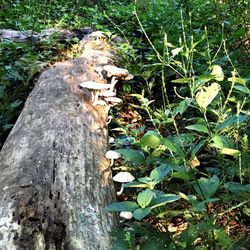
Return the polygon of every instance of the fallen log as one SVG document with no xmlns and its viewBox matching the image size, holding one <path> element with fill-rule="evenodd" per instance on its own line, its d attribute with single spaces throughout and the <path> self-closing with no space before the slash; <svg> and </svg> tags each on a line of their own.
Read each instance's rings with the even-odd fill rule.
<svg viewBox="0 0 250 250">
<path fill-rule="evenodd" d="M 43 72 L 27 101 L 23 110 L 5 143 L 0 153 L 0 249 L 5 250 L 13 249 L 82 250 L 109 249 L 111 245 L 110 231 L 116 223 L 116 218 L 111 214 L 103 212 L 103 208 L 114 200 L 115 195 L 108 160 L 104 157 L 107 150 L 107 113 L 104 107 L 92 105 L 89 91 L 81 90 L 78 84 L 88 80 L 103 82 L 94 71 L 93 66 L 110 63 L 112 55 L 105 45 L 100 46 L 100 40 L 87 42 L 86 38 L 84 42 L 85 47 L 82 56 L 77 59 L 56 64 L 51 68 Z"/>
<path fill-rule="evenodd" d="M 9 29 L 0 29 L 0 40 L 10 40 L 12 41 L 21 43 L 26 42 L 39 43 L 47 40 L 53 36 L 57 36 L 58 40 L 64 41 L 68 39 L 77 38 L 80 40 L 86 35 L 89 34 L 94 31 L 94 29 L 90 27 L 85 27 L 81 29 L 74 29 L 70 30 L 62 29 L 57 29 L 53 28 L 41 30 L 41 32 L 36 32 L 32 30 L 25 30 L 21 31 Z"/>
</svg>

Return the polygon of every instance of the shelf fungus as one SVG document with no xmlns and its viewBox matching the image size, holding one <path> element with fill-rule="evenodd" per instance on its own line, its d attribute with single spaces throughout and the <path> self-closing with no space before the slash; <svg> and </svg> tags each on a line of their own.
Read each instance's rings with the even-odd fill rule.
<svg viewBox="0 0 250 250">
<path fill-rule="evenodd" d="M 85 88 L 90 90 L 91 92 L 92 101 L 94 106 L 98 104 L 99 102 L 98 98 L 100 93 L 102 93 L 102 91 L 106 90 L 111 88 L 111 84 L 97 83 L 92 81 L 89 81 L 81 83 L 78 85 L 82 88 Z"/>
<path fill-rule="evenodd" d="M 117 192 L 117 195 L 121 195 L 123 191 L 124 187 L 124 183 L 131 182 L 136 178 L 131 174 L 128 172 L 120 172 L 114 176 L 113 179 L 114 181 L 122 183 L 122 185 L 120 191 Z"/>
</svg>

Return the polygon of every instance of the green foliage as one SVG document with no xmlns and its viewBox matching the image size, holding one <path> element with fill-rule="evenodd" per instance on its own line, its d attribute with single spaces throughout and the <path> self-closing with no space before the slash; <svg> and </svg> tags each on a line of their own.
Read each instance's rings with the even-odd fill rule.
<svg viewBox="0 0 250 250">
<path fill-rule="evenodd" d="M 229 217 L 231 211 L 250 217 L 249 201 L 250 161 L 249 136 L 250 129 L 249 110 L 250 80 L 249 61 L 249 1 L 242 0 L 238 1 L 166 0 L 108 1 L 30 1 L 7 1 L 3 5 L 0 15 L 0 23 L 2 28 L 39 31 L 50 27 L 80 29 L 86 26 L 93 26 L 107 33 L 111 39 L 118 39 L 115 45 L 118 51 L 120 63 L 136 76 L 132 81 L 123 84 L 121 89 L 133 99 L 131 106 L 139 112 L 143 123 L 123 125 L 113 130 L 117 135 L 114 149 L 122 155 L 121 166 L 135 175 L 137 180 L 124 184 L 128 196 L 126 200 L 107 205 L 105 212 L 130 212 L 134 215 L 131 223 L 124 223 L 122 230 L 118 229 L 114 234 L 115 240 L 112 249 L 170 249 L 239 249 L 246 244 L 247 237 L 243 237 L 234 243 L 220 224 L 220 220 L 224 215 Z M 36 50 L 32 40 L 26 44 L 20 44 L 8 41 L 0 41 L 1 66 L 0 71 L 1 82 L 0 87 L 0 135 L 4 140 L 13 125 L 32 86 L 32 81 L 41 70 L 42 64 L 55 59 L 54 49 L 65 46 L 55 37 Z M 161 232 L 145 222 L 150 222 L 156 227 L 158 219 L 166 231 L 166 224 L 177 216 L 181 216 L 189 226 L 178 234 Z"/>
<path fill-rule="evenodd" d="M 144 124 L 143 133 L 134 134 L 129 125 L 125 128 L 125 134 L 130 140 L 129 149 L 127 145 L 117 144 L 118 148 L 127 147 L 123 150 L 136 150 L 144 155 L 144 160 L 136 163 L 132 157 L 122 164 L 136 174 L 137 179 L 124 185 L 130 194 L 134 193 L 131 197 L 140 207 L 134 211 L 133 216 L 135 220 L 143 221 L 149 217 L 169 219 L 174 215 L 185 213 L 190 226 L 178 236 L 169 244 L 167 249 L 226 249 L 231 247 L 233 241 L 219 225 L 219 220 L 221 213 L 214 211 L 211 217 L 210 206 L 218 206 L 219 202 L 234 196 L 230 203 L 220 205 L 228 211 L 232 211 L 236 208 L 242 208 L 243 213 L 248 214 L 249 207 L 245 205 L 249 202 L 249 188 L 247 183 L 249 170 L 249 146 L 248 142 L 249 124 L 249 71 L 242 63 L 239 54 L 239 50 L 250 51 L 248 47 L 233 49 L 235 45 L 250 32 L 243 23 L 247 20 L 243 17 L 238 17 L 237 21 L 230 13 L 247 12 L 248 5 L 244 0 L 234 9 L 231 1 L 218 1 L 206 2 L 197 0 L 189 1 L 137 1 L 135 3 L 135 15 L 139 25 L 138 33 L 133 33 L 133 39 L 128 36 L 130 30 L 125 28 L 129 44 L 128 48 L 123 47 L 121 59 L 137 77 L 137 82 L 132 84 L 132 96 L 136 99 L 134 107 L 148 117 Z M 134 49 L 135 56 L 129 57 L 132 45 Z M 139 93 L 137 83 L 141 89 L 141 95 Z M 233 201 L 240 202 L 236 207 Z M 246 28 L 241 30 L 240 23 Z M 124 27 L 119 25 L 124 33 Z M 138 91 L 133 94 L 133 88 Z M 247 62 L 245 55 L 243 61 Z M 134 22 L 132 17 L 129 22 Z M 141 57 L 136 56 L 139 52 Z"/>
</svg>

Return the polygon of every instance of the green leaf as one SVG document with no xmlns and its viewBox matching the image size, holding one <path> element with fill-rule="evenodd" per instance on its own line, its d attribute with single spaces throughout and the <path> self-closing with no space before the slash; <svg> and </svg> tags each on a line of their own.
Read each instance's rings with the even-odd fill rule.
<svg viewBox="0 0 250 250">
<path fill-rule="evenodd" d="M 161 141 L 161 139 L 157 132 L 153 131 L 149 131 L 142 137 L 141 142 L 141 144 L 144 146 L 149 146 L 151 148 L 156 148 L 160 145 Z"/>
<path fill-rule="evenodd" d="M 206 74 L 208 75 L 201 75 L 197 77 L 198 82 L 202 84 L 203 84 L 215 78 L 214 77 L 214 76 L 210 74 Z"/>
<path fill-rule="evenodd" d="M 242 125 L 243 123 L 247 121 L 248 117 L 248 115 L 242 115 L 236 116 L 237 115 L 229 117 L 228 118 L 224 120 L 222 124 L 220 124 L 215 128 L 221 130 L 229 127 L 233 127 Z"/>
<path fill-rule="evenodd" d="M 153 201 L 154 205 L 150 207 L 153 208 L 151 209 L 162 206 L 168 203 L 171 203 L 180 199 L 181 198 L 180 195 L 170 194 L 166 194 L 163 192 L 155 192 L 156 196 L 156 197 Z"/>
<path fill-rule="evenodd" d="M 207 140 L 206 139 L 199 141 L 192 149 L 191 156 L 194 156 L 198 154 L 196 153 L 199 153 L 204 147 L 207 142 Z"/>
<path fill-rule="evenodd" d="M 138 181 L 134 181 L 134 182 L 127 183 L 122 186 L 127 187 L 136 187 L 145 188 L 149 188 L 152 186 L 148 183 L 143 183 Z"/>
<path fill-rule="evenodd" d="M 222 154 L 224 154 L 236 157 L 242 152 L 240 151 L 235 149 L 229 148 L 222 148 L 220 152 Z"/>
<path fill-rule="evenodd" d="M 154 196 L 154 192 L 152 190 L 148 189 L 146 190 L 145 190 L 139 193 L 137 197 L 137 201 L 139 205 L 143 208 L 147 207 L 150 203 L 152 199 Z"/>
<path fill-rule="evenodd" d="M 173 143 L 168 139 L 164 138 L 162 141 L 163 145 L 167 147 L 166 148 L 172 152 L 176 152 L 177 150 Z"/>
<path fill-rule="evenodd" d="M 153 182 L 152 178 L 148 177 L 140 177 L 142 178 L 138 178 L 138 179 L 140 182 L 148 184 L 149 183 Z"/>
<path fill-rule="evenodd" d="M 220 184 L 220 182 L 219 178 L 215 175 L 211 178 L 205 178 L 203 177 L 198 180 L 198 185 L 195 181 L 193 184 L 194 189 L 202 198 L 206 200 L 207 199 L 214 195 L 218 189 Z"/>
<path fill-rule="evenodd" d="M 188 181 L 192 178 L 191 177 L 188 173 L 182 172 L 175 172 L 171 174 L 171 178 L 172 177 L 186 181 Z"/>
<path fill-rule="evenodd" d="M 192 98 L 188 98 L 180 102 L 176 108 L 175 108 L 173 112 L 174 114 L 175 117 L 179 112 L 179 114 L 183 114 L 187 109 L 189 107 L 193 100 Z"/>
<path fill-rule="evenodd" d="M 113 203 L 104 208 L 104 211 L 111 212 L 119 212 L 126 211 L 131 212 L 136 210 L 139 206 L 134 202 L 126 201 L 122 201 L 124 202 L 119 202 Z"/>
<path fill-rule="evenodd" d="M 216 135 L 210 140 L 212 141 L 211 146 L 213 146 L 213 147 L 221 149 L 225 147 L 229 147 L 227 148 L 233 147 L 234 143 L 230 141 L 227 137 L 218 135 Z"/>
<path fill-rule="evenodd" d="M 130 149 L 119 149 L 115 151 L 119 152 L 121 154 L 123 159 L 130 162 L 135 163 L 133 164 L 138 165 L 144 162 L 145 161 L 145 157 L 142 151 L 138 150 Z"/>
<path fill-rule="evenodd" d="M 139 208 L 135 210 L 133 214 L 133 217 L 138 220 L 141 220 L 145 217 L 151 212 L 151 208 L 149 208 L 141 209 L 143 208 Z"/>
<path fill-rule="evenodd" d="M 243 85 L 235 85 L 234 88 L 235 89 L 241 92 L 248 94 L 250 94 L 250 89 Z"/>
<path fill-rule="evenodd" d="M 233 242 L 231 238 L 229 237 L 225 231 L 226 230 L 220 230 L 216 229 L 218 230 L 214 230 L 215 239 L 217 240 L 220 246 L 224 249 L 230 246 L 231 246 L 231 245 Z"/>
<path fill-rule="evenodd" d="M 201 124 L 193 124 L 195 125 L 186 126 L 185 128 L 189 129 L 190 130 L 194 130 L 200 132 L 207 133 L 208 135 L 209 132 L 206 126 L 205 126 Z"/>
<path fill-rule="evenodd" d="M 164 164 L 165 165 L 162 165 L 158 167 L 151 171 L 150 176 L 150 177 L 153 181 L 157 183 L 163 180 L 173 169 L 172 167 Z"/>
<path fill-rule="evenodd" d="M 227 182 L 229 183 L 225 183 L 224 186 L 225 189 L 237 195 L 238 196 L 240 196 L 244 198 L 249 199 L 250 197 L 250 184 L 248 184 L 244 185 L 236 182 Z"/>
</svg>

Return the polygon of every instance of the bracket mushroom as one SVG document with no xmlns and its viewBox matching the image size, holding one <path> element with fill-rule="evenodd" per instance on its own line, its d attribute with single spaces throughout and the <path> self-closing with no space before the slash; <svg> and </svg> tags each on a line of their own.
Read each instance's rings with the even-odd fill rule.
<svg viewBox="0 0 250 250">
<path fill-rule="evenodd" d="M 117 192 L 117 195 L 121 195 L 123 191 L 124 187 L 124 183 L 131 182 L 136 178 L 131 174 L 128 172 L 120 172 L 114 176 L 113 179 L 114 181 L 122 183 L 122 185 L 120 191 Z"/>
<path fill-rule="evenodd" d="M 89 89 L 91 92 L 92 101 L 94 106 L 97 104 L 98 104 L 98 97 L 102 90 L 106 90 L 111 88 L 111 84 L 97 83 L 93 81 L 88 81 L 86 82 L 80 83 L 79 86 L 83 88 Z"/>
</svg>

